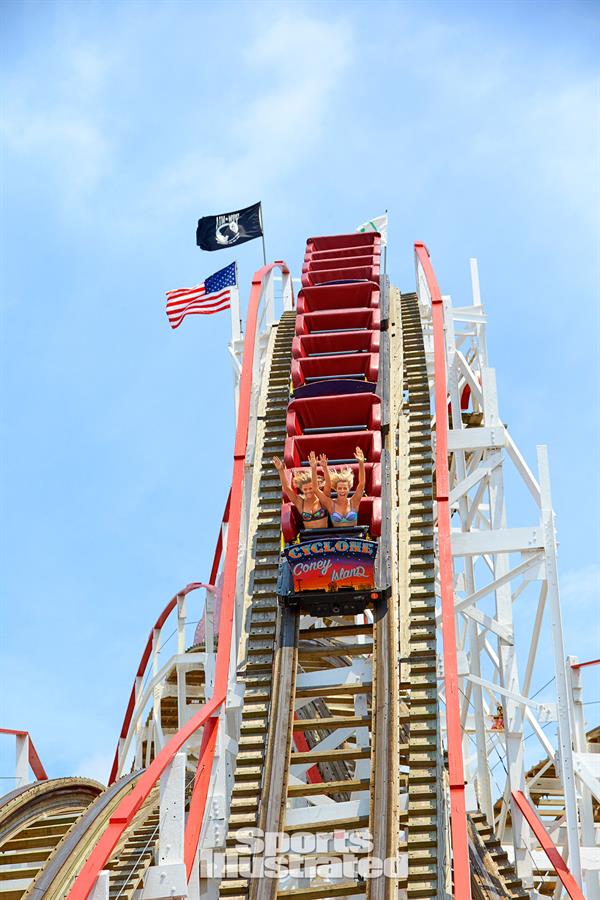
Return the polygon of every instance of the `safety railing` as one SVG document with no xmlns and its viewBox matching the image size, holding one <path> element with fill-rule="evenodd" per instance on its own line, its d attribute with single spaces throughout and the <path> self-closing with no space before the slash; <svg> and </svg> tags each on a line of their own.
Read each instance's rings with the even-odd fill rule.
<svg viewBox="0 0 600 900">
<path fill-rule="evenodd" d="M 158 753 L 150 765 L 140 776 L 134 788 L 119 804 L 109 819 L 109 823 L 74 882 L 68 896 L 70 900 L 86 900 L 121 837 L 177 753 L 201 727 L 205 725 L 186 826 L 185 843 L 185 862 L 188 879 L 192 870 L 205 811 L 219 725 L 218 713 L 225 707 L 228 689 L 235 607 L 239 541 L 241 532 L 245 466 L 248 441 L 259 310 L 267 278 L 274 269 L 279 268 L 291 291 L 291 276 L 287 266 L 282 260 L 258 269 L 253 278 L 248 309 L 239 387 L 238 413 L 234 450 L 229 519 L 222 577 L 222 601 L 213 695 Z M 286 307 L 293 303 L 293 296 L 287 297 Z"/>
<path fill-rule="evenodd" d="M 0 728 L 0 734 L 11 735 L 15 737 L 16 751 L 16 759 L 15 778 L 16 786 L 20 787 L 29 782 L 29 770 L 31 770 L 37 780 L 47 780 L 48 777 L 28 731 Z"/>
<path fill-rule="evenodd" d="M 435 411 L 436 421 L 435 442 L 438 554 L 442 615 L 442 627 L 449 783 L 450 793 L 450 817 L 454 879 L 454 897 L 464 900 L 471 897 L 470 874 L 460 711 L 451 539 L 449 499 L 448 444 L 448 402 L 443 301 L 427 248 L 423 243 L 415 242 L 416 277 L 420 304 L 430 303 L 433 329 L 433 356 Z"/>
<path fill-rule="evenodd" d="M 162 639 L 164 627 L 177 607 L 177 620 L 178 656 L 176 660 L 179 696 L 179 680 L 181 676 L 181 666 L 188 662 L 198 664 L 198 654 L 185 654 L 181 644 L 185 645 L 186 610 L 184 601 L 188 594 L 201 588 L 212 589 L 212 584 L 194 583 L 188 585 L 172 597 L 157 620 L 150 633 L 138 667 L 126 711 L 108 782 L 112 785 L 123 773 L 133 741 L 137 738 L 136 759 L 136 768 L 140 768 L 144 763 L 140 756 L 143 735 L 142 730 L 149 736 L 148 747 L 154 739 L 155 748 L 161 746 L 163 741 L 158 734 L 162 731 L 158 711 L 154 708 L 148 724 L 144 723 L 147 707 L 152 697 L 155 706 L 159 705 L 156 689 L 164 680 L 174 662 L 172 658 L 159 669 L 159 656 L 167 641 Z M 182 709 L 178 709 L 180 721 Z"/>
</svg>

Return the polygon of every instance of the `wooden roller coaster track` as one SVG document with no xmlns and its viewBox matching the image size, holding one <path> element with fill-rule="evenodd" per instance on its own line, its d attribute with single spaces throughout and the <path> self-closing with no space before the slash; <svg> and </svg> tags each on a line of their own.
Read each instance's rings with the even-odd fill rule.
<svg viewBox="0 0 600 900">
<path fill-rule="evenodd" d="M 277 583 L 281 544 L 281 487 L 271 457 L 283 455 L 296 313 L 284 311 L 270 344 L 258 415 L 243 620 L 236 675 L 244 688 L 240 731 L 224 846 L 224 873 L 217 892 L 223 900 L 268 900 L 284 898 L 368 897 L 372 900 L 448 898 L 452 893 L 446 770 L 439 717 L 435 598 L 434 486 L 430 392 L 418 295 L 401 293 L 382 278 L 382 320 L 380 377 L 377 389 L 383 407 L 382 497 L 383 517 L 379 576 L 390 584 L 389 596 L 361 615 L 306 616 L 277 604 Z M 107 788 L 86 779 L 47 780 L 9 794 L 0 804 L 0 900 L 65 897 L 123 800 L 131 794 L 160 750 L 149 728 L 136 760 L 143 764 Z M 105 861 L 112 899 L 134 900 L 143 886 L 145 873 L 156 861 L 159 848 L 160 797 L 157 784 L 147 794 Z M 528 897 L 487 817 L 475 812 L 467 819 L 471 888 L 475 900 Z M 313 834 L 330 849 L 340 835 L 361 835 L 367 839 L 344 848 L 344 864 L 293 873 L 293 837 Z M 552 762 L 542 762 L 528 772 L 529 793 L 550 818 L 562 815 L 560 788 Z M 262 861 L 260 852 L 239 852 L 240 837 L 257 831 L 283 835 L 283 846 L 275 849 L 277 877 L 250 877 Z M 167 673 L 160 697 L 160 719 L 166 741 L 186 724 L 179 718 L 177 670 Z M 185 680 L 187 704 L 205 701 L 205 671 L 190 667 Z M 363 877 L 360 865 L 369 856 L 398 863 L 393 876 Z M 189 809 L 199 752 L 199 738 L 189 757 L 186 796 Z M 550 895 L 554 886 L 546 877 L 540 892 Z M 304 854 L 304 863 L 320 855 L 316 849 Z"/>
</svg>

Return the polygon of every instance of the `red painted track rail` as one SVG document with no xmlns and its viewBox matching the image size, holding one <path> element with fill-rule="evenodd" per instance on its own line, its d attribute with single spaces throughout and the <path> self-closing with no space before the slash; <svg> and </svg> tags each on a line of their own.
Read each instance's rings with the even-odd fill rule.
<svg viewBox="0 0 600 900">
<path fill-rule="evenodd" d="M 470 900 L 471 894 L 462 741 L 460 714 L 452 560 L 450 530 L 448 453 L 448 398 L 446 368 L 444 309 L 441 294 L 426 245 L 416 241 L 415 248 L 418 284 L 418 266 L 422 269 L 431 296 L 433 329 L 436 432 L 436 487 L 439 565 L 441 593 L 443 649 L 447 734 L 447 740 L 454 883 L 454 897 L 458 900 Z"/>
<path fill-rule="evenodd" d="M 47 780 L 48 777 L 33 743 L 30 735 L 28 731 L 0 728 L 0 733 L 12 735 L 16 737 L 28 737 L 28 762 L 37 780 Z"/>
<path fill-rule="evenodd" d="M 278 267 L 284 275 L 290 274 L 287 265 L 281 260 L 257 270 L 253 277 L 248 309 L 239 397 L 239 408 L 234 448 L 229 523 L 223 573 L 222 603 L 213 697 L 176 733 L 139 778 L 134 788 L 120 803 L 110 818 L 109 823 L 75 881 L 68 895 L 69 900 L 86 900 L 100 873 L 109 859 L 119 840 L 175 755 L 201 726 L 206 724 L 186 828 L 185 847 L 185 860 L 188 877 L 193 864 L 205 808 L 216 743 L 218 720 L 213 723 L 208 721 L 218 713 L 226 700 L 233 628 L 238 549 L 241 521 L 244 471 L 248 437 L 254 355 L 259 307 L 264 281 L 269 272 Z"/>
<path fill-rule="evenodd" d="M 572 664 L 571 668 L 575 669 L 579 669 L 600 664 L 600 658 L 596 659 Z"/>
</svg>

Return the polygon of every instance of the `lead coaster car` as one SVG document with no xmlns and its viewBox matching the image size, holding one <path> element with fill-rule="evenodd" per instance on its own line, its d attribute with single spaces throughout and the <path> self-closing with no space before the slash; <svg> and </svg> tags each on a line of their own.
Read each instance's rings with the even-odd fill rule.
<svg viewBox="0 0 600 900">
<path fill-rule="evenodd" d="M 282 549 L 277 590 L 279 602 L 287 608 L 319 617 L 358 614 L 389 595 L 389 587 L 382 588 L 376 584 L 377 574 L 376 560 L 378 549 L 378 541 L 368 539 L 368 528 L 364 526 L 343 528 L 313 529 L 301 531 L 298 542 L 289 543 Z"/>
</svg>

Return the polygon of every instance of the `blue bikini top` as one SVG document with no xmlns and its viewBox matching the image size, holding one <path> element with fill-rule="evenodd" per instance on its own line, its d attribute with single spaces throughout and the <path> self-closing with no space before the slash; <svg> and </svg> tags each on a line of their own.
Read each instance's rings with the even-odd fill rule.
<svg viewBox="0 0 600 900">
<path fill-rule="evenodd" d="M 331 519 L 335 526 L 350 524 L 357 524 L 358 512 L 350 508 L 347 514 L 343 515 L 334 510 L 331 514 Z"/>
</svg>

